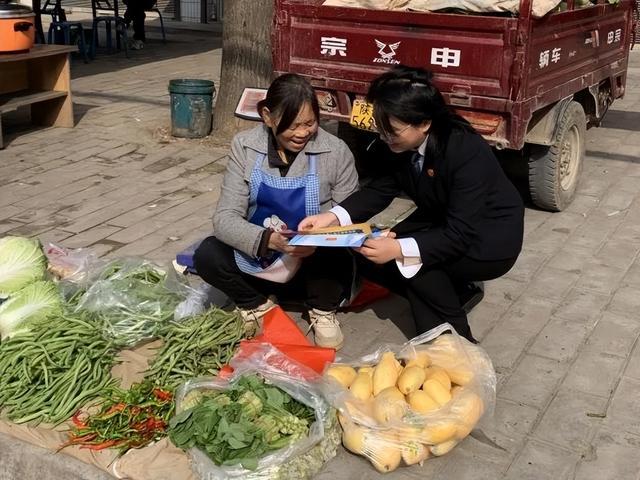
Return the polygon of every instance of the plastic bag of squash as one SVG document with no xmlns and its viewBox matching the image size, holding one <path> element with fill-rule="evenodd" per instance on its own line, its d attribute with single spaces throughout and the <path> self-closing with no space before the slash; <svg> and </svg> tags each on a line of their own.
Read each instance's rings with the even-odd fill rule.
<svg viewBox="0 0 640 480">
<path fill-rule="evenodd" d="M 376 469 L 382 473 L 393 471 L 402 464 L 408 465 L 421 464 L 431 456 L 440 456 L 449 452 L 472 431 L 482 417 L 492 413 L 495 404 L 496 376 L 490 359 L 484 350 L 456 334 L 450 324 L 444 324 L 399 346 L 387 345 L 353 363 L 334 363 L 325 370 L 325 395 L 338 410 L 343 432 L 343 445 L 352 452 L 367 457 Z"/>
</svg>

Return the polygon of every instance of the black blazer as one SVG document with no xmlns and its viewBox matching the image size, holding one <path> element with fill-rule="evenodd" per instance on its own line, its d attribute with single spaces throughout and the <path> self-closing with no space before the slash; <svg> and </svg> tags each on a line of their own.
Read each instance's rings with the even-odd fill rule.
<svg viewBox="0 0 640 480">
<path fill-rule="evenodd" d="M 387 207 L 395 197 L 403 192 L 416 203 L 417 209 L 406 219 L 393 228 L 399 238 L 413 237 L 418 245 L 423 265 L 429 266 L 466 256 L 478 260 L 499 260 L 515 258 L 522 248 L 524 220 L 524 207 L 520 195 L 506 176 L 487 142 L 477 134 L 454 129 L 451 135 L 445 153 L 439 158 L 425 158 L 422 172 L 417 176 L 410 161 L 414 152 L 390 153 L 391 157 L 385 159 L 387 173 L 377 177 L 359 191 L 353 194 L 340 204 L 350 215 L 354 223 L 364 222 Z"/>
</svg>

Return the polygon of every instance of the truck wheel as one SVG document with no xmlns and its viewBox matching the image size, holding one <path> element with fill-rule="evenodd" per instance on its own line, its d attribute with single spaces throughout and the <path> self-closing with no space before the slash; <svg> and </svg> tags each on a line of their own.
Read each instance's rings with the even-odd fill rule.
<svg viewBox="0 0 640 480">
<path fill-rule="evenodd" d="M 571 101 L 559 118 L 552 146 L 532 146 L 529 162 L 529 187 L 532 199 L 536 206 L 551 211 L 562 211 L 570 204 L 576 191 L 585 152 L 586 117 L 582 107 L 577 101 Z"/>
</svg>

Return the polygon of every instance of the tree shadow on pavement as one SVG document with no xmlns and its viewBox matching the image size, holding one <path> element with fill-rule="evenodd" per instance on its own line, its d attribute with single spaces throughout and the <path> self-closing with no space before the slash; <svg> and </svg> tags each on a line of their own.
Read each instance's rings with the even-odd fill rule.
<svg viewBox="0 0 640 480">
<path fill-rule="evenodd" d="M 222 43 L 221 33 L 209 31 L 174 29 L 166 28 L 167 42 L 162 43 L 160 30 L 152 27 L 147 30 L 148 38 L 144 48 L 140 50 L 129 50 L 130 59 L 125 56 L 124 50 L 116 51 L 109 53 L 99 49 L 94 59 L 85 65 L 80 56 L 74 54 L 72 58 L 72 78 L 74 79 L 122 70 L 146 64 L 150 64 L 170 60 L 214 50 L 221 49 Z M 101 46 L 105 46 L 104 29 L 102 29 L 100 38 Z M 154 75 L 151 70 L 148 75 Z"/>
</svg>

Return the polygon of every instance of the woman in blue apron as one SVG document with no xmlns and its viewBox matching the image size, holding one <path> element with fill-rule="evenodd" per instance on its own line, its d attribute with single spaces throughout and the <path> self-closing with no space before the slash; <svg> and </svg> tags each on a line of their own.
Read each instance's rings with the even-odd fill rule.
<svg viewBox="0 0 640 480">
<path fill-rule="evenodd" d="M 295 229 L 303 218 L 329 209 L 346 198 L 357 189 L 358 183 L 353 156 L 344 142 L 319 127 L 319 106 L 313 89 L 301 76 L 286 74 L 276 79 L 269 88 L 265 99 L 257 105 L 264 124 L 238 134 L 233 140 L 219 199 L 213 219 L 215 236 L 205 239 L 195 252 L 194 261 L 197 272 L 204 280 L 225 293 L 234 301 L 250 328 L 259 327 L 262 316 L 275 305 L 272 297 L 304 300 L 308 308 L 310 324 L 314 331 L 316 344 L 339 349 L 344 341 L 336 315 L 337 306 L 349 295 L 353 278 L 353 260 L 347 249 L 331 248 L 296 247 L 288 245 L 288 232 Z"/>
</svg>

